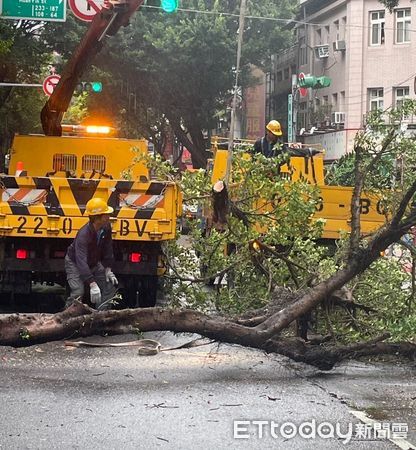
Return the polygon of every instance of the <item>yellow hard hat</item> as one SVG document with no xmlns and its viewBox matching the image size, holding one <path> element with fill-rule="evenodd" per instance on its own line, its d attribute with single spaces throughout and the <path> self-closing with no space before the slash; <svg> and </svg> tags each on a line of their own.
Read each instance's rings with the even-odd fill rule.
<svg viewBox="0 0 416 450">
<path fill-rule="evenodd" d="M 281 136 L 282 134 L 281 127 L 280 123 L 276 120 L 272 120 L 266 125 L 266 129 L 276 136 Z"/>
<path fill-rule="evenodd" d="M 86 207 L 86 215 L 88 216 L 92 216 L 104 214 L 110 214 L 114 211 L 112 207 L 108 206 L 106 202 L 103 199 L 99 198 L 93 198 L 87 202 Z"/>
</svg>

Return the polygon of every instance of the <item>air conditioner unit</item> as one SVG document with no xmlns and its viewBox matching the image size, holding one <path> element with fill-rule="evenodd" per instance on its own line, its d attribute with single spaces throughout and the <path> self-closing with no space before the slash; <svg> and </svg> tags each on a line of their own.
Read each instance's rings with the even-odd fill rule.
<svg viewBox="0 0 416 450">
<path fill-rule="evenodd" d="M 345 123 L 345 113 L 343 112 L 333 112 L 332 115 L 332 123 L 337 124 L 341 124 Z"/>
<path fill-rule="evenodd" d="M 329 45 L 327 44 L 323 45 L 320 45 L 315 47 L 315 54 L 318 59 L 322 59 L 330 57 L 329 56 Z"/>
<path fill-rule="evenodd" d="M 345 51 L 346 49 L 346 44 L 345 40 L 337 40 L 333 42 L 333 50 L 336 51 Z"/>
</svg>

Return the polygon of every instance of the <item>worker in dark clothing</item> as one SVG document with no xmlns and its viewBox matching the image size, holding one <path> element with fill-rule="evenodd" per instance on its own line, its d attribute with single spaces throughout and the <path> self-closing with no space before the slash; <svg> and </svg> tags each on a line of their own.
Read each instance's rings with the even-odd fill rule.
<svg viewBox="0 0 416 450">
<path fill-rule="evenodd" d="M 281 124 L 276 120 L 271 120 L 266 126 L 266 135 L 256 141 L 254 145 L 254 153 L 262 153 L 264 156 L 269 157 L 277 156 L 281 151 L 281 146 L 279 146 L 279 139 L 282 135 Z"/>
<path fill-rule="evenodd" d="M 85 292 L 89 291 L 91 303 L 95 305 L 97 309 L 108 309 L 108 300 L 114 297 L 118 281 L 111 269 L 113 261 L 113 250 L 111 228 L 109 218 L 113 210 L 102 198 L 93 198 L 86 203 L 86 214 L 89 218 L 89 222 L 82 227 L 69 247 L 65 259 L 65 268 L 70 291 L 70 296 L 66 303 L 66 308 L 76 299 L 83 301 Z"/>
</svg>

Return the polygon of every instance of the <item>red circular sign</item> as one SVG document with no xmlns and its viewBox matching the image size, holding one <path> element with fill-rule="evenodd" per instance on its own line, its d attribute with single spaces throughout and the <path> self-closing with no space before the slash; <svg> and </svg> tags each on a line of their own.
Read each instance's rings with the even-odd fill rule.
<svg viewBox="0 0 416 450">
<path fill-rule="evenodd" d="M 60 79 L 60 75 L 54 74 L 45 78 L 43 82 L 43 89 L 44 93 L 48 96 L 52 95 L 53 92 Z"/>
<path fill-rule="evenodd" d="M 89 22 L 92 21 L 96 14 L 101 11 L 102 7 L 100 5 L 101 2 L 98 0 L 69 0 L 69 4 L 70 8 L 75 16 L 81 20 Z"/>
<path fill-rule="evenodd" d="M 308 90 L 306 87 L 299 87 L 298 89 L 301 96 L 303 97 L 307 96 Z M 302 71 L 298 76 L 298 86 L 299 84 L 299 80 L 303 80 L 305 77 L 305 75 Z"/>
</svg>

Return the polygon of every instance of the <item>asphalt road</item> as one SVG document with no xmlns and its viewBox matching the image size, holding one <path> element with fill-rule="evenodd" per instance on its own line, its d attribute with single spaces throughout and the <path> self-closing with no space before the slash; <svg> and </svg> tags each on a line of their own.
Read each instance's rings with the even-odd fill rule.
<svg viewBox="0 0 416 450">
<path fill-rule="evenodd" d="M 217 448 L 332 449 L 383 449 L 416 448 L 416 428 L 415 407 L 416 393 L 415 364 L 349 362 L 326 374 L 278 356 L 236 346 L 211 344 L 195 348 L 162 352 L 154 356 L 139 356 L 137 348 L 80 348 L 66 347 L 60 341 L 22 349 L 0 347 L 0 406 L 2 413 L 0 447 L 7 449 L 139 449 L 160 448 L 197 449 Z M 405 441 L 392 442 L 375 436 L 377 426 L 391 427 L 398 423 L 406 423 L 409 429 Z M 157 338 L 165 348 L 192 340 L 195 336 L 166 333 L 147 333 L 146 337 Z M 136 336 L 88 337 L 89 342 L 117 342 L 134 340 Z M 365 424 L 371 414 L 379 425 Z"/>
</svg>

